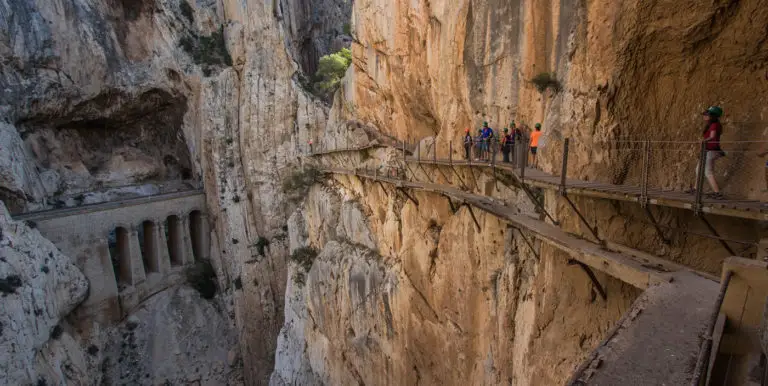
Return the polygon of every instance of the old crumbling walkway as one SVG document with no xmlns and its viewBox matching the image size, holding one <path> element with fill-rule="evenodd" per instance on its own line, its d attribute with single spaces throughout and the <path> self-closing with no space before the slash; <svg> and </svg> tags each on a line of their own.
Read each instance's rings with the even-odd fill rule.
<svg viewBox="0 0 768 386">
<path fill-rule="evenodd" d="M 398 188 L 414 189 L 448 196 L 459 204 L 467 204 L 504 219 L 514 227 L 533 233 L 541 240 L 567 253 L 575 260 L 643 290 L 653 284 L 670 281 L 672 273 L 687 270 L 683 267 L 667 261 L 649 256 L 637 257 L 622 253 L 611 251 L 587 240 L 568 234 L 558 227 L 528 216 L 519 214 L 513 208 L 506 206 L 499 200 L 466 192 L 449 185 L 407 181 L 401 179 L 378 174 L 369 170 L 356 169 L 330 168 L 325 172 L 359 177 L 391 184 Z"/>
</svg>

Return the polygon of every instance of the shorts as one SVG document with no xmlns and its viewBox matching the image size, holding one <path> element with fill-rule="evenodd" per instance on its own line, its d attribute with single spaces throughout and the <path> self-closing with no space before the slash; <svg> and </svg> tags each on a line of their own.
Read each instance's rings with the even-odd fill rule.
<svg viewBox="0 0 768 386">
<path fill-rule="evenodd" d="M 537 153 L 537 149 L 539 148 L 535 147 L 532 147 L 530 148 L 531 154 L 536 155 Z"/>
<path fill-rule="evenodd" d="M 706 177 L 710 177 L 714 175 L 714 162 L 718 159 L 722 157 L 721 151 L 717 150 L 708 150 L 707 153 L 705 162 L 704 173 Z M 696 172 L 698 173 L 699 168 L 697 164 Z"/>
</svg>

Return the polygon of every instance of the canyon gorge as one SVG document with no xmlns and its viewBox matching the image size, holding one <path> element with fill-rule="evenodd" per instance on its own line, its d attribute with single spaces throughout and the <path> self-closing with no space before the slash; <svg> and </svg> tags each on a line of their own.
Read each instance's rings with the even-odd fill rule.
<svg viewBox="0 0 768 386">
<path fill-rule="evenodd" d="M 638 374 L 623 374 L 626 385 L 653 378 L 641 369 L 665 362 L 668 385 L 692 381 L 728 257 L 737 256 L 759 262 L 766 256 L 766 160 L 761 154 L 768 130 L 768 8 L 763 0 L 271 0 L 0 0 L 0 385 L 183 384 L 220 385 L 506 384 L 513 385 L 616 384 L 601 377 L 623 366 L 611 358 L 650 346 L 676 346 L 669 358 L 626 357 Z M 485 120 L 494 128 L 543 126 L 534 169 L 508 167 L 472 159 L 463 165 L 465 129 L 474 134 Z M 729 205 L 682 193 L 695 184 L 705 108 L 723 106 L 723 146 L 727 155 L 716 171 Z M 335 89 L 319 91 L 324 57 L 349 47 L 352 61 Z M 601 188 L 565 187 L 568 179 L 603 184 Z M 674 308 L 687 316 L 687 325 L 660 311 Z M 646 188 L 606 193 L 611 187 L 637 184 Z M 674 336 L 687 344 L 663 341 L 676 325 Z"/>
</svg>

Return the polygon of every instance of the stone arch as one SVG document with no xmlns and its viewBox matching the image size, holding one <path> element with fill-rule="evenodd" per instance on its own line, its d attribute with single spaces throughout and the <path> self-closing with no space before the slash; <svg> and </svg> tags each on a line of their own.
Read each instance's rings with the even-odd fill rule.
<svg viewBox="0 0 768 386">
<path fill-rule="evenodd" d="M 167 217 L 164 225 L 167 245 L 168 250 L 171 263 L 172 266 L 180 266 L 184 264 L 183 249 L 183 237 L 182 222 L 180 216 L 175 214 L 172 214 Z"/>
<path fill-rule="evenodd" d="M 130 247 L 130 228 L 118 225 L 110 233 L 108 238 L 110 253 L 113 269 L 119 285 L 127 285 L 132 284 L 131 260 Z"/>
<path fill-rule="evenodd" d="M 140 247 L 142 255 L 142 260 L 144 265 L 144 269 L 147 274 L 153 272 L 160 272 L 160 257 L 159 248 L 161 247 L 158 242 L 157 231 L 157 222 L 150 220 L 146 220 L 141 223 L 139 234 Z"/>
<path fill-rule="evenodd" d="M 205 247 L 204 239 L 205 235 L 204 234 L 203 213 L 199 210 L 195 209 L 189 213 L 189 231 L 191 240 L 194 259 L 198 261 L 204 258 L 204 245 Z"/>
</svg>

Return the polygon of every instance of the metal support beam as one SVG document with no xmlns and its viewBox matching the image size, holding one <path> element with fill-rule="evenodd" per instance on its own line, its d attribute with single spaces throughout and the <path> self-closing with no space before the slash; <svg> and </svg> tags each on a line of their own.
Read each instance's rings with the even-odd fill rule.
<svg viewBox="0 0 768 386">
<path fill-rule="evenodd" d="M 648 191 L 649 180 L 650 158 L 650 141 L 646 140 L 643 144 L 643 158 L 642 169 L 641 186 L 640 203 L 641 207 L 647 209 L 648 204 L 649 200 Z"/>
<path fill-rule="evenodd" d="M 712 234 L 716 237 L 717 237 L 722 246 L 729 252 L 731 256 L 740 256 L 734 252 L 734 251 L 724 239 L 722 239 L 717 231 L 705 217 L 702 213 L 699 217 L 700 217 L 702 221 L 707 227 Z"/>
<path fill-rule="evenodd" d="M 541 260 L 540 256 L 534 247 L 533 243 L 530 241 L 525 236 L 520 228 L 513 228 L 517 230 L 520 236 L 525 242 L 527 244 L 531 251 L 534 255 L 539 261 Z"/>
<path fill-rule="evenodd" d="M 424 173 L 430 183 L 434 183 L 434 182 L 431 177 L 430 177 L 428 172 L 424 169 L 420 161 L 419 160 L 418 166 Z"/>
<path fill-rule="evenodd" d="M 379 180 L 377 180 L 378 183 L 384 192 L 388 195 L 389 195 L 389 193 L 382 182 Z"/>
<path fill-rule="evenodd" d="M 453 166 L 454 165 L 451 165 L 451 169 L 458 178 L 461 184 L 463 190 L 468 190 L 469 188 L 465 182 L 463 180 L 460 175 L 455 169 Z"/>
<path fill-rule="evenodd" d="M 434 166 L 437 169 L 447 182 L 453 184 L 452 182 L 442 170 L 438 164 L 436 162 Z"/>
<path fill-rule="evenodd" d="M 445 195 L 445 196 L 449 203 L 452 212 L 454 215 L 457 211 L 459 209 L 454 205 L 452 200 L 450 196 Z"/>
<path fill-rule="evenodd" d="M 595 239 L 602 245 L 604 245 L 604 241 L 599 237 L 597 227 L 592 227 L 578 209 L 567 194 L 565 194 L 561 197 L 565 198 L 568 203 L 572 209 L 577 215 L 581 221 L 590 231 Z"/>
<path fill-rule="evenodd" d="M 670 245 L 671 241 L 667 238 L 665 236 L 663 231 L 654 216 L 649 206 L 645 205 L 644 210 L 648 218 L 649 218 L 655 229 L 657 234 L 665 245 Z"/>
<path fill-rule="evenodd" d="M 564 142 L 563 153 L 563 157 L 561 175 L 560 194 L 565 196 L 567 192 L 567 167 L 568 163 L 569 143 L 569 138 L 565 138 Z"/>
<path fill-rule="evenodd" d="M 570 265 L 579 265 L 586 274 L 587 274 L 596 290 L 604 301 L 607 301 L 607 294 L 605 290 L 599 282 L 593 272 L 591 268 L 585 264 L 579 261 L 575 260 L 569 260 L 568 263 Z"/>
<path fill-rule="evenodd" d="M 401 192 L 410 200 L 417 206 L 419 206 L 419 202 L 407 192 L 404 188 L 400 187 L 398 187 L 397 190 Z"/>
<path fill-rule="evenodd" d="M 463 206 L 466 206 L 476 226 L 478 232 L 481 232 L 481 227 L 472 209 L 471 205 L 464 203 Z"/>
</svg>

